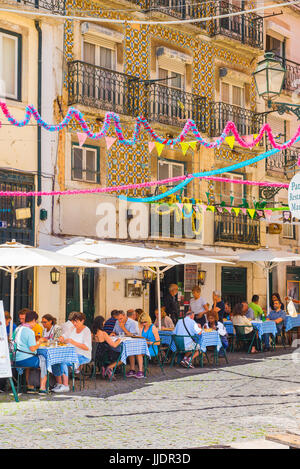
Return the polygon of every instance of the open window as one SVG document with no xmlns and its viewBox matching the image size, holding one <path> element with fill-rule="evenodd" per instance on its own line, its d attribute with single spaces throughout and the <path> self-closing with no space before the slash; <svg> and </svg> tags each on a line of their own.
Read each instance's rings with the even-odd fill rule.
<svg viewBox="0 0 300 469">
<path fill-rule="evenodd" d="M 21 101 L 21 69 L 22 65 L 21 61 L 22 47 L 22 35 L 2 29 L 0 29 L 0 97 Z"/>
</svg>

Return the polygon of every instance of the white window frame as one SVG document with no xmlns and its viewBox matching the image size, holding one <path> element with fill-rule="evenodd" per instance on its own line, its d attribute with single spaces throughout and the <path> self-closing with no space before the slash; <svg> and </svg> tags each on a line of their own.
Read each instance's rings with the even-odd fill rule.
<svg viewBox="0 0 300 469">
<path fill-rule="evenodd" d="M 7 37 L 12 40 L 14 40 L 15 46 L 15 78 L 14 82 L 15 92 L 14 94 L 10 94 L 6 92 L 6 89 L 3 90 L 3 96 L 6 98 L 14 99 L 15 100 L 19 100 L 18 80 L 18 75 L 21 71 L 18 69 L 19 43 L 19 38 L 16 36 L 12 34 L 7 33 L 0 31 L 0 54 L 3 49 L 2 48 L 2 37 Z M 0 96 L 2 91 L 0 84 Z"/>
<path fill-rule="evenodd" d="M 283 223 L 283 227 L 282 234 L 283 238 L 288 239 L 294 240 L 295 238 L 295 226 L 291 223 Z M 286 230 L 286 233 L 285 233 L 285 229 L 286 229 L 288 228 L 288 230 Z M 291 232 L 288 231 L 290 231 L 291 229 Z"/>
<path fill-rule="evenodd" d="M 112 61 L 112 66 L 111 70 L 116 71 L 117 69 L 117 55 L 116 44 L 113 45 L 115 46 L 110 47 L 106 44 L 100 45 L 96 39 L 95 38 L 95 42 L 89 37 L 88 39 L 83 36 L 82 45 L 82 61 L 84 61 L 84 43 L 86 43 L 91 44 L 95 46 L 95 64 L 92 65 L 99 66 L 100 66 L 100 47 L 105 48 L 112 51 L 112 56 L 113 54 Z"/>
<path fill-rule="evenodd" d="M 234 180 L 244 180 L 244 176 L 243 174 L 231 173 L 223 173 L 222 176 L 224 178 Z M 230 189 L 228 194 L 223 194 L 222 193 L 223 197 L 228 197 L 233 196 L 234 198 L 234 189 L 235 183 L 225 183 L 228 188 Z M 240 199 L 244 198 L 245 194 L 245 187 L 246 186 L 242 185 L 242 198 Z M 242 200 L 239 200 L 237 201 L 239 205 L 242 203 Z M 221 193 L 222 191 L 222 183 L 221 185 Z"/>
<path fill-rule="evenodd" d="M 224 84 L 228 85 L 229 87 L 229 103 L 225 103 L 228 104 L 229 104 L 233 106 L 237 106 L 243 108 L 245 107 L 245 86 L 239 84 L 224 80 L 221 80 L 220 95 L 220 101 L 224 102 L 223 101 L 222 94 L 222 88 Z M 241 89 L 242 91 L 242 102 L 240 106 L 233 104 L 233 86 L 234 86 Z"/>
<path fill-rule="evenodd" d="M 181 167 L 182 169 L 182 175 L 184 175 L 185 167 L 184 163 L 182 162 L 171 161 L 164 159 L 159 158 L 158 161 L 158 178 L 161 179 L 159 175 L 159 166 L 164 164 L 168 165 L 168 178 L 170 178 L 174 177 L 173 174 L 172 168 L 175 166 Z"/>
<path fill-rule="evenodd" d="M 98 151 L 96 147 L 87 147 L 83 146 L 81 147 L 78 145 L 73 144 L 72 147 L 72 166 L 71 179 L 75 181 L 79 181 L 84 182 L 97 184 L 99 176 L 97 168 L 98 158 Z M 93 180 L 87 179 L 86 157 L 86 152 L 88 151 L 93 151 L 95 156 L 95 173 L 94 171 L 95 179 Z M 80 149 L 82 152 L 82 172 L 83 178 L 81 179 L 74 176 L 75 168 L 75 159 L 74 150 L 75 148 Z"/>
</svg>

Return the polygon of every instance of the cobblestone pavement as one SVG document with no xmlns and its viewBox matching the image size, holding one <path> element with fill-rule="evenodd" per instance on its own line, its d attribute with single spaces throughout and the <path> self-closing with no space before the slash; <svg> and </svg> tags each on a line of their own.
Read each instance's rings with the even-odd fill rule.
<svg viewBox="0 0 300 469">
<path fill-rule="evenodd" d="M 152 367 L 151 375 L 145 380 L 128 379 L 124 380 L 120 377 L 113 383 L 97 380 L 97 389 L 94 382 L 89 382 L 85 391 L 58 395 L 45 396 L 33 395 L 20 395 L 20 403 L 15 403 L 11 394 L 0 394 L 0 448 L 115 448 L 119 449 L 128 448 L 191 448 L 230 443 L 239 441 L 264 438 L 265 432 L 283 430 L 300 431 L 300 363 L 295 363 L 289 353 L 278 351 L 274 354 L 258 354 L 253 357 L 237 354 L 229 356 L 230 364 L 224 367 L 223 361 L 217 369 L 206 365 L 203 369 L 187 370 L 182 368 L 166 369 L 166 375 L 162 376 L 160 370 Z"/>
</svg>

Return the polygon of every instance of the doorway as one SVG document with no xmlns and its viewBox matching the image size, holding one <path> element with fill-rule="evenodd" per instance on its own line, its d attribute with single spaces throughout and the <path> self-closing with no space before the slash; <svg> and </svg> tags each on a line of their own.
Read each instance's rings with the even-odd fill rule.
<svg viewBox="0 0 300 469">
<path fill-rule="evenodd" d="M 222 267 L 221 287 L 222 289 L 222 297 L 224 301 L 228 301 L 232 308 L 235 304 L 240 302 L 244 299 L 247 299 L 247 268 L 229 267 Z"/>
<path fill-rule="evenodd" d="M 94 289 L 94 280 L 95 278 L 94 269 L 85 269 L 83 277 L 83 311 L 87 318 L 85 324 L 90 328 L 93 322 L 95 310 L 94 301 L 95 294 Z M 77 269 L 67 268 L 66 271 L 66 321 L 68 320 L 69 314 L 73 311 L 80 311 L 79 283 L 79 277 Z"/>
</svg>

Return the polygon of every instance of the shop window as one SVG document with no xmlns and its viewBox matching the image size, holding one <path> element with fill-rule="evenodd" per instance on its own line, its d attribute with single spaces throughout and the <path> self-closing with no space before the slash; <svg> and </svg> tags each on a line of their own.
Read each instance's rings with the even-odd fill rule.
<svg viewBox="0 0 300 469">
<path fill-rule="evenodd" d="M 96 147 L 86 146 L 80 147 L 73 144 L 72 151 L 72 180 L 76 180 L 95 183 L 100 182 L 100 160 L 99 155 L 100 149 Z"/>
<path fill-rule="evenodd" d="M 22 36 L 19 34 L 0 29 L 0 96 L 14 100 L 21 101 L 21 65 L 22 43 Z"/>
</svg>

